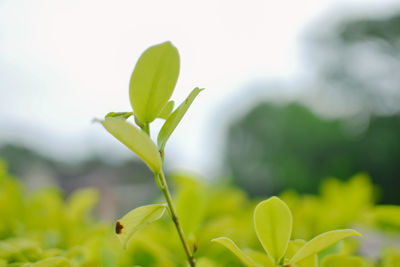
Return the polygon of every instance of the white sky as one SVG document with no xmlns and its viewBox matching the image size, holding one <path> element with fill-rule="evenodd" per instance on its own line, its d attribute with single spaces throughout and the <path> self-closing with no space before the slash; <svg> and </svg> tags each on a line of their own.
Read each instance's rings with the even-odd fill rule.
<svg viewBox="0 0 400 267">
<path fill-rule="evenodd" d="M 382 0 L 336 0 L 226 1 L 104 1 L 96 0 L 42 1 L 0 0 L 0 143 L 8 141 L 19 141 L 58 157 L 76 157 L 90 152 L 128 158 L 132 154 L 116 141 L 98 125 L 90 124 L 94 117 L 100 118 L 110 111 L 129 111 L 128 85 L 131 72 L 141 52 L 149 46 L 170 39 L 181 53 L 180 77 L 173 98 L 179 102 L 196 86 L 206 88 L 200 95 L 167 145 L 167 161 L 171 167 L 182 167 L 208 174 L 215 168 L 218 153 L 224 145 L 222 126 L 226 124 L 228 114 L 242 109 L 252 96 L 247 99 L 236 98 L 241 103 L 231 102 L 248 84 L 255 80 L 284 79 L 296 76 L 302 68 L 298 53 L 300 37 L 306 27 L 318 16 L 344 10 L 354 10 L 371 12 L 400 1 Z"/>
</svg>

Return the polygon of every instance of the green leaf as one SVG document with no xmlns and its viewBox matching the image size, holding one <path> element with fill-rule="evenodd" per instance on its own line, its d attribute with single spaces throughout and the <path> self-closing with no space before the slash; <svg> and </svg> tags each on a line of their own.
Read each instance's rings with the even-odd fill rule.
<svg viewBox="0 0 400 267">
<path fill-rule="evenodd" d="M 116 233 L 120 240 L 123 247 L 126 248 L 129 241 L 135 233 L 150 223 L 157 220 L 162 217 L 166 209 L 166 204 L 154 204 L 140 207 L 133 210 L 128 213 L 123 217 L 116 223 Z"/>
<path fill-rule="evenodd" d="M 325 249 L 337 242 L 345 238 L 356 235 L 361 236 L 361 234 L 351 229 L 346 229 L 342 230 L 336 230 L 327 232 L 319 235 L 314 238 L 308 242 L 301 248 L 297 252 L 290 261 L 290 263 L 295 263 L 299 262 L 304 259 Z"/>
<path fill-rule="evenodd" d="M 336 266 L 345 267 L 363 267 L 364 265 L 364 261 L 362 258 L 353 256 L 341 255 L 328 255 L 322 260 L 321 267 L 338 267 Z"/>
<path fill-rule="evenodd" d="M 65 258 L 61 257 L 51 257 L 37 262 L 33 264 L 32 263 L 32 267 L 70 267 L 72 266 L 69 261 Z"/>
<path fill-rule="evenodd" d="M 158 118 L 167 119 L 168 117 L 171 113 L 173 109 L 174 105 L 174 101 L 169 101 L 164 107 L 161 111 L 159 115 L 157 116 Z"/>
<path fill-rule="evenodd" d="M 299 267 L 318 267 L 318 258 L 316 254 L 312 255 L 311 255 L 296 263 L 298 264 L 295 264 Z M 340 267 L 342 266 L 340 265 L 339 265 Z"/>
<path fill-rule="evenodd" d="M 106 130 L 109 132 L 117 139 L 131 150 L 140 158 L 144 161 L 153 172 L 159 173 L 162 167 L 162 163 L 160 155 L 156 147 L 153 142 L 148 135 L 128 122 L 123 119 L 119 118 L 107 117 L 102 123 Z"/>
<path fill-rule="evenodd" d="M 254 221 L 256 233 L 264 249 L 274 260 L 275 264 L 279 263 L 286 251 L 292 230 L 292 215 L 287 205 L 277 197 L 272 197 L 256 205 L 254 213 Z"/>
<path fill-rule="evenodd" d="M 127 119 L 134 114 L 132 113 L 134 112 L 110 112 L 104 117 L 108 118 L 106 117 L 115 117 L 120 118 Z"/>
<path fill-rule="evenodd" d="M 196 260 L 196 266 L 199 267 L 217 267 L 220 265 L 218 265 L 213 261 L 210 259 L 203 257 Z"/>
<path fill-rule="evenodd" d="M 246 254 L 252 258 L 256 263 L 257 264 L 264 267 L 274 267 L 274 260 L 268 255 L 264 253 L 262 253 L 258 251 L 250 250 L 245 250 Z"/>
<path fill-rule="evenodd" d="M 135 114 L 141 122 L 148 123 L 154 120 L 171 97 L 177 81 L 179 73 L 179 55 L 177 49 L 169 42 L 165 42 L 148 48 L 141 56 L 136 65 L 130 80 L 130 101 Z"/>
<path fill-rule="evenodd" d="M 189 95 L 185 100 L 167 119 L 160 131 L 158 137 L 157 141 L 159 150 L 163 150 L 168 139 L 179 123 L 182 119 L 188 109 L 196 97 L 203 89 L 195 88 Z"/>
<path fill-rule="evenodd" d="M 297 240 L 293 240 L 289 241 L 287 249 L 285 253 L 285 258 L 291 259 L 296 253 L 300 248 L 306 244 L 306 241 L 302 239 L 295 239 Z"/>
<path fill-rule="evenodd" d="M 212 240 L 210 241 L 215 242 L 216 242 L 224 246 L 228 249 L 242 261 L 246 266 L 255 267 L 257 266 L 255 262 L 247 255 L 239 249 L 237 245 L 230 239 L 226 237 L 220 237 Z"/>
</svg>

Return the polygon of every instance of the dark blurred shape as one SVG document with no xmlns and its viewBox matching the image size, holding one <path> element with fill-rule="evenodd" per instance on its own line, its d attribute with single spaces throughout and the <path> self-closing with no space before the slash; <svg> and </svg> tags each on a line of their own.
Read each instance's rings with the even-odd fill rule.
<svg viewBox="0 0 400 267">
<path fill-rule="evenodd" d="M 331 95 L 339 95 L 343 105 L 352 105 L 358 108 L 360 112 L 365 112 L 377 114 L 394 114 L 400 112 L 400 10 L 387 17 L 373 18 L 346 18 L 332 26 L 329 20 L 319 22 L 318 27 L 313 27 L 306 45 L 307 57 L 310 68 L 314 76 L 310 86 L 323 93 L 329 102 Z"/>
<path fill-rule="evenodd" d="M 85 161 L 72 163 L 64 162 L 55 160 L 42 155 L 34 150 L 20 146 L 10 144 L 0 147 L 0 158 L 5 160 L 9 168 L 10 173 L 15 175 L 23 181 L 29 189 L 36 189 L 44 186 L 53 185 L 59 186 L 67 194 L 81 187 L 94 187 L 100 190 L 101 195 L 99 209 L 100 216 L 109 219 L 113 219 L 125 213 L 134 207 L 142 205 L 154 199 L 158 195 L 158 191 L 154 181 L 153 175 L 144 163 L 133 160 L 116 163 L 110 163 L 95 157 L 86 159 Z"/>
<path fill-rule="evenodd" d="M 225 156 L 226 164 L 232 175 L 235 182 L 253 195 L 259 195 L 276 194 L 282 190 L 291 188 L 303 193 L 316 193 L 322 179 L 331 176 L 344 180 L 359 172 L 366 172 L 371 175 L 374 183 L 380 185 L 382 189 L 381 201 L 385 203 L 400 204 L 399 190 L 400 186 L 400 116 L 372 116 L 363 131 L 352 132 L 352 121 L 339 119 L 329 120 L 322 119 L 300 104 L 291 104 L 284 107 L 269 103 L 264 103 L 255 107 L 243 118 L 230 125 Z"/>
</svg>

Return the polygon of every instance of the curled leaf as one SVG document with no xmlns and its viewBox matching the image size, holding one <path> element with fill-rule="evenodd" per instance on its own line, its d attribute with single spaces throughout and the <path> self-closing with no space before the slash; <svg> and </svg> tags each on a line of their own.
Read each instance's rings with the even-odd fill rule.
<svg viewBox="0 0 400 267">
<path fill-rule="evenodd" d="M 150 223 L 157 220 L 162 217 L 166 209 L 166 204 L 154 204 L 152 205 L 142 206 L 133 210 L 128 213 L 118 221 L 116 223 L 116 233 L 121 242 L 122 246 L 126 248 L 129 241 L 135 233 Z"/>
</svg>

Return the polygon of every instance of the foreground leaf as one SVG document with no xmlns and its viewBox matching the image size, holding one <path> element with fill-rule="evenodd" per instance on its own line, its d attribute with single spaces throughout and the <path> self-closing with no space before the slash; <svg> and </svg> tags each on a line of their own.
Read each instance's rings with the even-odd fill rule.
<svg viewBox="0 0 400 267">
<path fill-rule="evenodd" d="M 266 252 L 275 260 L 275 264 L 279 263 L 279 262 L 284 255 L 288 245 L 292 230 L 292 216 L 290 210 L 286 204 L 277 197 L 272 197 L 256 205 L 254 213 L 254 223 L 257 236 Z"/>
<path fill-rule="evenodd" d="M 315 253 L 314 255 L 309 256 L 298 262 L 295 264 L 299 267 L 318 267 L 318 257 Z"/>
<path fill-rule="evenodd" d="M 306 244 L 306 241 L 302 239 L 295 239 L 297 240 L 293 240 L 289 241 L 287 249 L 285 253 L 285 258 L 290 259 L 294 256 L 299 249 Z"/>
<path fill-rule="evenodd" d="M 61 257 L 51 257 L 37 262 L 33 264 L 32 263 L 32 267 L 70 267 L 72 266 L 69 261 L 65 258 Z"/>
<path fill-rule="evenodd" d="M 215 242 L 216 242 L 224 246 L 228 249 L 234 254 L 247 266 L 251 267 L 255 267 L 257 266 L 255 262 L 248 256 L 243 252 L 238 247 L 232 240 L 226 237 L 220 237 L 212 240 L 210 241 Z"/>
<path fill-rule="evenodd" d="M 274 260 L 268 255 L 266 253 L 252 250 L 245 250 L 246 254 L 253 259 L 256 263 L 257 264 L 264 267 L 274 267 Z"/>
<path fill-rule="evenodd" d="M 167 119 L 160 131 L 157 140 L 159 150 L 163 150 L 168 139 L 179 123 L 182 119 L 188 109 L 196 97 L 203 89 L 195 88 L 189 95 L 185 100 Z"/>
<path fill-rule="evenodd" d="M 162 217 L 166 209 L 166 204 L 154 204 L 140 207 L 133 210 L 128 213 L 116 223 L 116 233 L 120 240 L 123 247 L 126 248 L 129 241 L 135 233 L 150 223 L 157 220 Z"/>
<path fill-rule="evenodd" d="M 319 235 L 314 238 L 308 242 L 301 248 L 297 252 L 290 261 L 290 263 L 296 263 L 301 261 L 304 259 L 325 249 L 337 242 L 348 237 L 356 235 L 361 237 L 361 234 L 351 229 L 347 229 L 343 230 L 336 230 L 327 232 Z"/>
<path fill-rule="evenodd" d="M 156 147 L 150 137 L 142 131 L 123 119 L 119 118 L 110 117 L 106 117 L 102 124 L 108 132 L 109 132 L 117 139 L 131 150 L 140 158 L 144 161 L 153 172 L 160 173 L 162 164 L 160 155 Z"/>
<path fill-rule="evenodd" d="M 148 48 L 141 56 L 136 65 L 130 80 L 130 101 L 135 114 L 141 122 L 148 123 L 154 120 L 168 101 L 172 94 L 178 78 L 179 72 L 179 55 L 177 49 L 169 42 L 165 42 Z"/>
<path fill-rule="evenodd" d="M 217 267 L 220 265 L 218 265 L 213 261 L 210 259 L 203 257 L 196 260 L 196 266 L 199 267 Z"/>
</svg>

